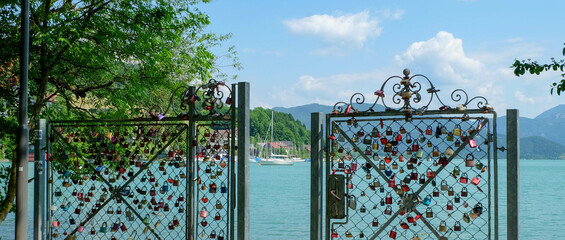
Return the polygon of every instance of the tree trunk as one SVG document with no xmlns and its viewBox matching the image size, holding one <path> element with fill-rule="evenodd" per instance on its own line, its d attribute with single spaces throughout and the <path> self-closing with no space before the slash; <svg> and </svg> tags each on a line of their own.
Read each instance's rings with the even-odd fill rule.
<svg viewBox="0 0 565 240">
<path fill-rule="evenodd" d="M 15 199 L 16 195 L 16 188 L 17 170 L 16 172 L 17 166 L 17 158 L 15 153 L 14 155 L 10 172 L 10 179 L 9 179 L 7 192 L 4 201 L 0 203 L 0 224 L 2 223 L 10 212 L 11 209 L 14 204 Z"/>
</svg>

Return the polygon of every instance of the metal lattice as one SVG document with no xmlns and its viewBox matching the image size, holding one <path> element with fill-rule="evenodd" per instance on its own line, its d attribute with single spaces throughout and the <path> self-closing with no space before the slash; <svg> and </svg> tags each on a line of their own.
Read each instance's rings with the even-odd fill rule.
<svg viewBox="0 0 565 240">
<path fill-rule="evenodd" d="M 490 239 L 497 224 L 493 212 L 496 201 L 492 201 L 491 191 L 497 184 L 490 176 L 496 173 L 496 167 L 492 168 L 496 158 L 491 153 L 496 140 L 492 131 L 496 122 L 485 117 L 485 113 L 494 113 L 486 101 L 483 97 L 467 99 L 455 108 L 451 108 L 441 102 L 440 110 L 428 110 L 434 96 L 439 99 L 435 87 L 424 77 L 431 86 L 427 91 L 431 96 L 425 106 L 415 107 L 410 104 L 424 101 L 418 90 L 423 86 L 405 71 L 405 77 L 393 77 L 388 79 L 377 93 L 377 102 L 366 111 L 361 111 L 353 106 L 354 102 L 360 105 L 366 99 L 360 94 L 355 94 L 349 103 L 340 102 L 334 107 L 335 111 L 327 117 L 328 143 L 327 147 L 328 173 L 333 176 L 340 175 L 344 177 L 343 190 L 327 188 L 327 218 L 326 239 L 345 239 L 349 238 L 376 239 L 390 238 L 397 239 Z M 398 78 L 402 81 L 393 86 L 393 103 L 400 105 L 398 109 L 391 108 L 384 99 L 384 86 L 389 80 Z M 462 100 L 462 96 L 466 96 L 462 90 L 456 90 L 452 95 L 453 101 Z M 479 109 L 466 109 L 473 99 L 485 100 L 477 105 Z M 386 110 L 382 112 L 376 112 L 372 109 L 380 99 Z"/>
<path fill-rule="evenodd" d="M 183 92 L 179 102 L 171 101 L 171 106 L 177 117 L 165 117 L 167 111 L 157 114 L 152 109 L 145 118 L 130 120 L 52 121 L 48 127 L 48 145 L 47 149 L 50 191 L 48 198 L 50 209 L 48 229 L 50 239 L 233 239 L 234 215 L 232 191 L 235 177 L 233 169 L 235 113 L 231 100 L 236 97 L 223 82 L 210 80 L 208 84 L 196 88 L 190 87 Z"/>
</svg>

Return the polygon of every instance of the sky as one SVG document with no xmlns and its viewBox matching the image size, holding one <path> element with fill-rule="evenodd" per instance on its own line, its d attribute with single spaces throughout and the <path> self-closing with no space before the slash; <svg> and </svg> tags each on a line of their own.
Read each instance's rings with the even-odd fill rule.
<svg viewBox="0 0 565 240">
<path fill-rule="evenodd" d="M 355 0 L 351 1 L 335 0 L 213 0 L 198 7 L 210 16 L 211 25 L 205 30 L 219 34 L 231 33 L 232 37 L 215 50 L 219 56 L 228 46 L 234 46 L 243 69 L 238 71 L 227 68 L 222 70 L 229 74 L 238 74 L 237 81 L 250 82 L 251 107 L 290 107 L 314 103 L 334 106 L 336 102 L 349 100 L 354 93 L 362 93 L 366 98 L 366 102 L 374 103 L 376 97 L 373 92 L 379 89 L 389 76 L 402 75 L 403 69 L 408 68 L 412 74 L 423 74 L 439 89 L 438 96 L 447 105 L 454 106 L 458 104 L 450 100 L 452 90 L 463 89 L 469 97 L 484 96 L 500 116 L 505 115 L 507 109 L 519 109 L 520 116 L 533 118 L 544 111 L 565 102 L 565 95 L 550 95 L 550 85 L 561 79 L 559 73 L 554 72 L 516 77 L 510 67 L 516 59 L 534 59 L 541 63 L 550 62 L 551 58 L 563 59 L 562 52 L 565 35 L 563 28 L 562 11 L 565 7 L 565 0 L 515 1 L 459 0 L 413 1 Z"/>
</svg>

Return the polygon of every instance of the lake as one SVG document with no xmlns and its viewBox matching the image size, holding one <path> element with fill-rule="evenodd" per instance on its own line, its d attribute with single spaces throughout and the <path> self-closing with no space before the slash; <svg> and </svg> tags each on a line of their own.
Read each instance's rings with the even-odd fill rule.
<svg viewBox="0 0 565 240">
<path fill-rule="evenodd" d="M 310 192 L 310 163 L 297 163 L 293 166 L 259 166 L 255 163 L 250 163 L 250 239 L 256 240 L 271 239 L 300 240 L 309 238 Z M 565 194 L 563 186 L 565 186 L 565 161 L 553 160 L 521 160 L 520 169 L 520 205 L 520 234 L 523 239 L 564 239 L 565 226 L 562 222 L 565 215 Z M 506 175 L 505 160 L 501 160 L 499 167 L 499 180 L 500 190 L 499 201 L 500 227 L 501 239 L 506 239 L 506 192 Z M 10 214 L 0 227 L 0 239 L 13 239 L 15 228 L 15 214 Z M 33 183 L 29 185 L 29 200 L 28 235 L 29 239 L 33 239 L 32 226 Z M 30 163 L 30 176 L 33 176 L 33 165 Z"/>
</svg>

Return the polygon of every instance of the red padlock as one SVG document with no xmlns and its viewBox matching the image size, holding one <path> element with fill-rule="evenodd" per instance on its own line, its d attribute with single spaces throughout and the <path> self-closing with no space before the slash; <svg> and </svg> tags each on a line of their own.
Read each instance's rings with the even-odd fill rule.
<svg viewBox="0 0 565 240">
<path fill-rule="evenodd" d="M 385 200 L 386 204 L 390 205 L 391 203 L 392 205 L 392 198 L 390 193 L 391 192 L 387 193 Z"/>
<path fill-rule="evenodd" d="M 393 239 L 396 239 L 397 234 L 396 229 L 396 227 L 393 227 L 390 232 L 389 237 Z"/>
<path fill-rule="evenodd" d="M 478 175 L 472 179 L 471 182 L 472 184 L 477 185 L 479 184 L 481 180 L 479 176 Z"/>
<path fill-rule="evenodd" d="M 401 222 L 400 225 L 402 229 L 409 229 L 409 227 L 407 223 L 403 222 Z"/>
</svg>

